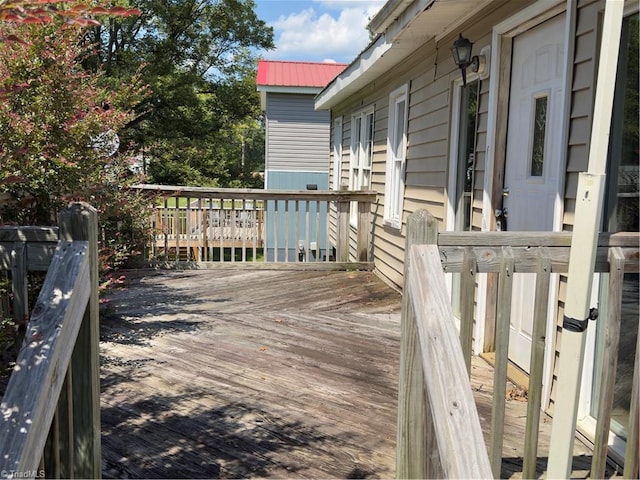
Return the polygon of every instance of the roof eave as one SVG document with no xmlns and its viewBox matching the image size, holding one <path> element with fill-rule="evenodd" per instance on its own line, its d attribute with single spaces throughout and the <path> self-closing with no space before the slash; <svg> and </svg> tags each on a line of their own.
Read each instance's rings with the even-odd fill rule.
<svg viewBox="0 0 640 480">
<path fill-rule="evenodd" d="M 383 34 L 391 24 L 399 19 L 404 12 L 408 10 L 411 4 L 416 4 L 415 6 L 419 10 L 423 10 L 436 0 L 388 0 L 380 10 L 371 20 L 368 25 L 368 29 L 375 34 Z"/>
<path fill-rule="evenodd" d="M 459 2 L 450 0 L 414 0 L 405 2 L 395 0 L 387 3 L 384 8 L 392 5 L 396 8 L 388 11 L 388 23 L 379 23 L 379 28 L 386 24 L 385 31 L 377 36 L 375 40 L 339 75 L 316 96 L 315 108 L 319 110 L 330 109 L 406 58 L 420 46 L 434 38 L 441 38 L 457 28 L 463 23 L 474 16 L 494 0 L 464 0 Z"/>
</svg>

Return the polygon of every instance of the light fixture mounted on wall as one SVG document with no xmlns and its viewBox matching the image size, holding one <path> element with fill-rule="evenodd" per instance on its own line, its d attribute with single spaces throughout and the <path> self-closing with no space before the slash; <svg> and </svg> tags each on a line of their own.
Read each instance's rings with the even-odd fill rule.
<svg viewBox="0 0 640 480">
<path fill-rule="evenodd" d="M 473 43 L 460 34 L 453 44 L 451 51 L 456 65 L 461 69 L 463 82 L 463 86 L 466 86 L 466 71 L 469 67 L 473 73 L 478 72 L 484 67 L 485 59 L 477 55 L 472 57 L 472 51 Z"/>
</svg>

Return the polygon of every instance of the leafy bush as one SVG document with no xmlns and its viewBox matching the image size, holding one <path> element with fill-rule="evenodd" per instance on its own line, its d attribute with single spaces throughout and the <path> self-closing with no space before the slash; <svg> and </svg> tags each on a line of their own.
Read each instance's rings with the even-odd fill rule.
<svg viewBox="0 0 640 480">
<path fill-rule="evenodd" d="M 57 22 L 44 25 L 18 25 L 0 24 L 0 38 L 17 37 L 21 42 L 0 42 L 0 187 L 0 223 L 27 225 L 55 225 L 57 213 L 70 201 L 81 200 L 90 203 L 98 210 L 100 228 L 100 252 L 103 268 L 103 285 L 110 285 L 106 276 L 124 265 L 146 241 L 150 201 L 126 187 L 142 178 L 131 169 L 137 159 L 128 153 L 130 145 L 119 145 L 117 132 L 135 119 L 134 109 L 149 93 L 137 75 L 118 84 L 98 73 L 85 72 L 81 62 L 91 54 L 91 48 L 82 46 L 83 32 L 80 26 Z"/>
</svg>

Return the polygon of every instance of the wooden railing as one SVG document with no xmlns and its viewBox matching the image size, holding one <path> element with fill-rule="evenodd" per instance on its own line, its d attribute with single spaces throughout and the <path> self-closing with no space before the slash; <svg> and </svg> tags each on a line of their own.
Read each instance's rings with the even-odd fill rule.
<svg viewBox="0 0 640 480">
<path fill-rule="evenodd" d="M 413 216 L 409 220 L 405 266 L 405 286 L 403 298 L 402 330 L 398 411 L 397 463 L 396 478 L 491 478 L 491 469 L 460 343 L 458 339 L 437 246 L 413 244 L 426 241 L 427 228 L 422 228 L 427 217 Z"/>
<path fill-rule="evenodd" d="M 3 297 L 0 303 L 0 317 L 5 318 L 12 318 L 17 326 L 27 324 L 29 310 L 28 299 L 28 272 L 40 272 L 47 271 L 59 239 L 57 227 L 31 227 L 1 226 L 0 231 L 0 272 L 5 272 L 5 276 L 10 278 L 11 282 L 12 302 L 9 302 L 9 295 Z"/>
<path fill-rule="evenodd" d="M 351 268 L 371 268 L 371 203 L 375 201 L 375 192 L 318 191 L 294 191 L 246 189 L 221 189 L 152 185 L 139 185 L 134 187 L 156 196 L 156 205 L 152 220 L 153 237 L 148 249 L 148 259 L 157 264 L 196 264 L 204 268 L 235 263 L 247 263 L 268 265 L 285 264 L 288 269 L 295 264 L 316 268 L 340 268 L 348 263 Z M 352 202 L 358 213 L 356 225 L 350 224 L 350 209 Z M 332 219 L 335 229 L 329 228 Z"/>
<path fill-rule="evenodd" d="M 96 210 L 85 204 L 75 203 L 59 215 L 59 238 L 52 249 L 56 229 L 0 227 L 0 256 L 2 268 L 10 267 L 12 272 L 13 314 L 20 321 L 28 315 L 26 271 L 31 270 L 47 270 L 47 274 L 26 326 L 25 337 L 0 407 L 0 473 L 6 478 L 32 478 L 45 476 L 55 478 L 101 478 L 99 385 L 97 219 Z"/>
<path fill-rule="evenodd" d="M 498 274 L 498 290 L 495 332 L 495 362 L 489 456 L 494 477 L 500 477 L 504 435 L 504 420 L 513 276 L 522 273 L 536 273 L 534 318 L 528 394 L 528 404 L 523 465 L 523 478 L 536 477 L 536 467 L 545 345 L 545 336 L 548 306 L 548 295 L 552 273 L 567 274 L 572 233 L 532 232 L 437 232 L 437 221 L 426 212 L 420 211 L 410 216 L 407 233 L 407 244 L 436 244 L 444 273 L 461 273 L 460 299 L 460 346 L 468 372 L 472 351 L 473 320 L 477 274 L 482 273 Z M 605 345 L 592 473 L 595 478 L 603 478 L 607 454 L 607 439 L 612 406 L 621 315 L 622 287 L 624 273 L 639 272 L 640 235 L 636 233 L 600 234 L 595 271 L 609 273 L 609 306 L 606 317 L 597 321 L 606 322 L 607 338 Z M 638 456 L 638 368 L 640 349 L 636 349 L 636 355 L 625 464 L 625 474 L 637 474 Z M 399 476 L 417 478 L 404 464 L 412 465 L 421 454 L 409 455 L 401 452 L 408 449 L 403 436 L 410 424 L 403 416 L 409 414 L 403 410 L 399 414 Z M 416 283 L 436 282 L 427 276 L 409 272 L 408 294 L 413 296 L 420 290 Z M 425 302 L 423 307 L 429 314 L 425 316 L 425 321 L 434 315 L 441 316 L 439 299 Z M 404 384 L 402 373 L 400 399 L 416 395 L 412 389 L 420 388 L 418 382 L 409 387 Z M 417 256 L 428 253 L 412 250 L 409 259 L 409 269 Z M 444 380 L 438 387 L 447 390 L 458 387 Z M 403 351 L 412 340 L 406 338 L 403 324 Z M 443 272 L 435 273 L 431 267 L 431 275 L 443 278 Z M 409 364 L 401 358 L 401 368 L 406 370 Z M 449 312 L 445 312 L 449 322 L 453 325 L 453 317 Z M 479 471 L 471 476 L 483 475 L 487 472 Z M 430 450 L 427 449 L 424 458 L 430 458 Z M 430 363 L 425 369 L 434 368 L 434 363 Z M 449 375 L 451 382 L 458 375 Z M 441 351 L 442 356 L 448 355 L 448 351 Z M 409 305 L 405 302 L 404 309 L 409 310 Z M 429 391 L 430 398 L 436 394 Z"/>
</svg>

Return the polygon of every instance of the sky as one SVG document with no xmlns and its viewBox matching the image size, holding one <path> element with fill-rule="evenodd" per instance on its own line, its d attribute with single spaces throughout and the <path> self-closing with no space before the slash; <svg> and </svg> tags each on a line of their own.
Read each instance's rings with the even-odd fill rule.
<svg viewBox="0 0 640 480">
<path fill-rule="evenodd" d="M 289 60 L 302 61 L 351 63 L 356 57 L 369 43 L 369 34 L 366 28 L 370 18 L 374 16 L 384 4 L 386 0 L 255 0 L 257 15 L 274 29 L 275 50 L 258 52 L 263 58 L 271 60 Z"/>
</svg>

